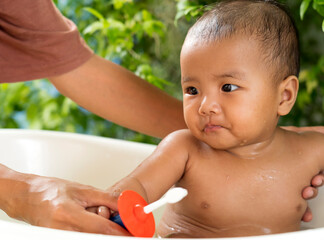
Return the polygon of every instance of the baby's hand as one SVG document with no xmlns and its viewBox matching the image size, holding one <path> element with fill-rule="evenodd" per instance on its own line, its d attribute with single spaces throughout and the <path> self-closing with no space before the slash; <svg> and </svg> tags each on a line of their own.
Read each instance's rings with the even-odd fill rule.
<svg viewBox="0 0 324 240">
<path fill-rule="evenodd" d="M 108 219 L 115 214 L 114 213 L 114 212 L 107 207 L 105 206 L 101 206 L 99 207 L 93 207 L 87 208 L 87 211 L 98 214 L 98 215 L 107 219 Z"/>
<path fill-rule="evenodd" d="M 111 217 L 112 213 L 111 211 L 108 207 L 104 206 L 101 206 L 97 207 L 91 207 L 87 208 L 87 211 L 98 214 L 98 215 L 103 217 L 107 219 L 109 219 Z"/>
<path fill-rule="evenodd" d="M 105 206 L 101 206 L 99 207 L 98 208 L 97 215 L 98 213 L 98 215 L 103 217 L 107 219 L 109 219 L 111 217 L 112 213 L 112 211 L 108 208 Z"/>
<path fill-rule="evenodd" d="M 112 209 L 107 208 L 109 207 L 103 206 L 94 206 L 96 207 L 91 207 L 87 208 L 87 211 L 97 214 L 107 219 L 111 219 L 109 218 L 112 217 L 118 214 L 117 212 Z M 106 190 L 111 193 L 111 195 L 116 203 L 116 207 L 117 205 L 117 200 L 120 194 L 121 194 L 121 190 L 118 188 L 116 188 L 116 189 L 112 187 Z"/>
</svg>

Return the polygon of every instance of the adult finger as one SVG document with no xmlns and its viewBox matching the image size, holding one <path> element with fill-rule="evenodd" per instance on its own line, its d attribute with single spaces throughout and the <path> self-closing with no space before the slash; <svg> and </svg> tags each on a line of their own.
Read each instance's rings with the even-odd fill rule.
<svg viewBox="0 0 324 240">
<path fill-rule="evenodd" d="M 308 206 L 302 218 L 302 221 L 306 222 L 310 222 L 312 220 L 313 216 L 310 208 Z"/>
<path fill-rule="evenodd" d="M 313 187 L 319 187 L 323 186 L 324 180 L 324 175 L 322 172 L 320 173 L 314 177 L 312 178 L 311 183 Z"/>
<path fill-rule="evenodd" d="M 108 192 L 97 189 L 90 187 L 89 188 L 79 189 L 74 193 L 77 195 L 76 199 L 80 200 L 80 205 L 86 208 L 100 206 L 105 206 L 109 208 L 109 209 L 116 210 L 118 209 L 117 202 L 117 198 L 113 196 Z"/>
<path fill-rule="evenodd" d="M 316 197 L 318 193 L 318 190 L 316 188 L 309 186 L 305 188 L 304 188 L 302 192 L 302 195 L 304 199 L 308 200 Z"/>
<path fill-rule="evenodd" d="M 98 210 L 98 207 L 89 207 L 85 209 L 88 210 L 86 211 L 97 214 Z"/>
</svg>

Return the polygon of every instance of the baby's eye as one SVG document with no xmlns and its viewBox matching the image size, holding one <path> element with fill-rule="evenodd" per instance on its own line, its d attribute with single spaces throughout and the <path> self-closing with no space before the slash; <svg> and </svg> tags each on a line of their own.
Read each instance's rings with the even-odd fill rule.
<svg viewBox="0 0 324 240">
<path fill-rule="evenodd" d="M 198 94 L 198 90 L 194 87 L 188 87 L 185 89 L 185 93 L 188 94 L 193 95 L 197 95 Z"/>
<path fill-rule="evenodd" d="M 224 84 L 222 87 L 222 91 L 227 92 L 229 92 L 237 90 L 239 87 L 237 85 L 231 84 Z"/>
</svg>

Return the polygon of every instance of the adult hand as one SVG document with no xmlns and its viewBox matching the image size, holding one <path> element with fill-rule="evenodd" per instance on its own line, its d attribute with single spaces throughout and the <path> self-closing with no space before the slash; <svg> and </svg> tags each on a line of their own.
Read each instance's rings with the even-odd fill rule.
<svg viewBox="0 0 324 240">
<path fill-rule="evenodd" d="M 318 193 L 318 191 L 317 187 L 321 187 L 323 184 L 324 180 L 324 176 L 323 172 L 320 172 L 319 174 L 313 177 L 311 181 L 310 186 L 305 187 L 302 192 L 302 197 L 306 200 L 308 200 L 316 197 Z M 312 131 L 322 133 L 324 134 L 324 127 L 322 126 L 305 127 L 301 127 L 287 126 L 288 127 L 283 127 L 281 128 L 291 131 L 298 132 Z M 302 218 L 303 222 L 309 222 L 311 221 L 313 216 L 310 208 L 308 206 Z"/>
<path fill-rule="evenodd" d="M 88 207 L 86 210 L 90 212 L 94 213 L 100 216 L 106 218 L 104 219 L 108 219 L 112 216 L 115 216 L 119 212 L 112 208 L 110 210 L 108 207 L 104 206 L 94 206 L 92 207 Z M 113 191 L 115 190 L 111 190 L 112 187 L 108 188 L 106 191 L 110 193 L 111 203 L 115 205 L 113 206 L 117 206 L 118 199 L 120 195 L 121 194 L 120 189 Z"/>
<path fill-rule="evenodd" d="M 302 195 L 304 199 L 308 200 L 316 197 L 318 193 L 318 191 L 317 187 L 319 187 L 323 186 L 324 180 L 324 176 L 323 172 L 320 172 L 319 174 L 313 177 L 311 181 L 311 185 L 304 188 L 302 192 Z M 302 218 L 302 220 L 305 222 L 309 222 L 311 221 L 313 216 L 310 208 L 308 206 Z"/>
<path fill-rule="evenodd" d="M 20 179 L 19 184 L 16 184 L 10 195 L 10 200 L 4 209 L 9 216 L 17 219 L 22 220 L 34 225 L 52 228 L 93 233 L 97 233 L 115 235 L 130 235 L 127 231 L 118 225 L 102 217 L 87 211 L 86 208 L 94 206 L 106 206 L 110 209 L 117 209 L 114 199 L 109 193 L 87 186 L 76 183 L 55 178 L 50 178 L 33 175 L 24 175 L 24 180 Z"/>
</svg>

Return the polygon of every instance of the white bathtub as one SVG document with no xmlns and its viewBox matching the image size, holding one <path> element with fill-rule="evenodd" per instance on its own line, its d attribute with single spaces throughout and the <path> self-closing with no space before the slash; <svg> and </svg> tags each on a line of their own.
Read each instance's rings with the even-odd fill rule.
<svg viewBox="0 0 324 240">
<path fill-rule="evenodd" d="M 1 163 L 17 171 L 41 175 L 57 177 L 95 186 L 102 189 L 106 188 L 127 174 L 133 169 L 147 156 L 154 150 L 155 146 L 112 139 L 78 134 L 46 131 L 20 130 L 4 129 L 0 131 L 0 163 Z M 35 240 L 46 239 L 90 240 L 111 239 L 121 238 L 125 239 L 129 237 L 119 237 L 95 234 L 90 234 L 58 230 L 31 226 L 11 219 L 4 213 L 0 211 L 0 239 L 31 239 Z M 311 229 L 297 232 L 254 237 L 232 238 L 236 240 L 244 239 L 273 240 L 320 239 L 324 240 L 324 195 L 322 190 L 322 194 L 316 199 L 309 202 L 314 214 L 313 222 L 303 225 L 304 228 L 309 228 Z M 158 221 L 161 211 L 154 214 Z"/>
</svg>

